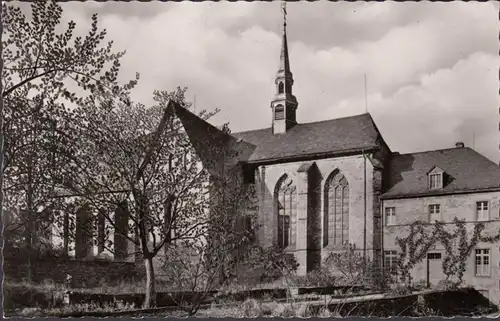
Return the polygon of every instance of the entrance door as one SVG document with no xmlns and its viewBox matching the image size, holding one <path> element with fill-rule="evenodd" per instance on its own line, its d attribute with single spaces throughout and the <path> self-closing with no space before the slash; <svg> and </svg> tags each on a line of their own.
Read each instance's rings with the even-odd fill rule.
<svg viewBox="0 0 500 321">
<path fill-rule="evenodd" d="M 441 280 L 445 280 L 445 276 L 442 269 L 442 254 L 438 252 L 434 253 L 427 253 L 427 287 L 436 286 Z"/>
</svg>

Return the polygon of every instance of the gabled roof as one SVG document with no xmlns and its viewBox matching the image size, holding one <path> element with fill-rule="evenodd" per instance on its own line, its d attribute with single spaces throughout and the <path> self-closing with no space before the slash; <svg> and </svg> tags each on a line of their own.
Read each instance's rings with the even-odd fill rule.
<svg viewBox="0 0 500 321">
<path fill-rule="evenodd" d="M 382 198 L 395 198 L 416 196 L 435 195 L 494 190 L 500 190 L 500 167 L 489 159 L 470 148 L 464 147 L 455 148 L 408 154 L 394 155 L 393 156 L 386 167 L 384 174 L 385 181 L 384 186 L 385 191 L 382 195 Z M 447 177 L 442 189 L 430 190 L 428 184 L 428 174 L 434 167 L 438 167 L 446 173 Z"/>
<path fill-rule="evenodd" d="M 324 156 L 328 156 L 340 153 L 358 152 L 372 150 L 378 147 L 377 140 L 380 134 L 374 123 L 372 117 L 368 114 L 361 114 L 361 115 L 316 122 L 298 124 L 289 129 L 283 134 L 273 134 L 271 128 L 235 133 L 232 135 L 256 146 L 255 149 L 246 162 L 253 163 L 281 161 L 291 158 L 296 160 L 314 157 Z"/>
<path fill-rule="evenodd" d="M 181 122 L 189 137 L 191 142 L 202 162 L 209 172 L 213 175 L 223 175 L 224 171 L 234 168 L 238 163 L 246 160 L 255 148 L 255 146 L 222 131 L 196 115 L 184 108 L 176 105 L 174 108 L 175 113 Z"/>
<path fill-rule="evenodd" d="M 442 173 L 446 172 L 439 167 L 435 165 L 431 167 L 427 172 L 428 175 L 432 173 Z"/>
</svg>

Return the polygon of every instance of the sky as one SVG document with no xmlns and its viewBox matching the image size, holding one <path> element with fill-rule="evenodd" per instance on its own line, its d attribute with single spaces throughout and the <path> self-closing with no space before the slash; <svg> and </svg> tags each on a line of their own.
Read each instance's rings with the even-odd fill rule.
<svg viewBox="0 0 500 321">
<path fill-rule="evenodd" d="M 498 3 L 458 2 L 443 3 L 427 2 L 322 2 L 290 2 L 287 7 L 288 38 L 291 67 L 295 79 L 294 92 L 298 101 L 297 120 L 301 123 L 337 118 L 364 113 L 366 106 L 391 150 L 405 153 L 454 147 L 456 141 L 461 141 L 498 163 L 500 159 L 499 144 L 499 86 Z M 75 20 L 78 30 L 87 30 L 92 13 L 99 13 L 100 25 L 108 30 L 108 40 L 114 40 L 114 49 L 127 51 L 122 63 L 121 78 L 130 79 L 139 71 L 141 79 L 133 94 L 136 101 L 151 105 L 153 89 L 173 91 L 178 86 L 188 86 L 188 100 L 196 100 L 196 109 L 222 110 L 211 122 L 216 125 L 228 122 L 233 132 L 270 127 L 271 123 L 270 103 L 275 92 L 274 80 L 279 62 L 283 18 L 279 2 L 191 3 L 89 2 L 63 3 L 63 20 Z M 367 82 L 365 98 L 365 73 Z"/>
</svg>

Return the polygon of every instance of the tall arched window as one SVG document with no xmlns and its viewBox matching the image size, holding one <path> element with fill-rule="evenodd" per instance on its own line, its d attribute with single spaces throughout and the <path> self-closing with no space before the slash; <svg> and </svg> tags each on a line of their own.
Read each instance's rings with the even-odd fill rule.
<svg viewBox="0 0 500 321">
<path fill-rule="evenodd" d="M 278 246 L 281 248 L 285 248 L 294 243 L 295 237 L 296 216 L 297 202 L 296 187 L 291 179 L 286 174 L 281 177 L 276 186 L 275 195 L 276 208 L 278 217 Z"/>
<path fill-rule="evenodd" d="M 324 246 L 330 244 L 336 246 L 340 246 L 348 243 L 349 231 L 349 185 L 347 180 L 343 174 L 336 169 L 328 178 L 326 182 L 325 189 L 324 237 L 323 242 Z"/>
</svg>

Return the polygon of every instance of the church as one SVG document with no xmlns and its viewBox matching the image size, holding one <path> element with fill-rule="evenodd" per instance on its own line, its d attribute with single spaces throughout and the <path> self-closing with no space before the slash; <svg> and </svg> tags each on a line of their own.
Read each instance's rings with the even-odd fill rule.
<svg viewBox="0 0 500 321">
<path fill-rule="evenodd" d="M 350 244 L 388 271 L 395 269 L 398 250 L 395 237 L 407 235 L 409 225 L 418 220 L 425 222 L 441 221 L 449 225 L 455 217 L 472 224 L 480 220 L 486 224 L 485 232 L 495 233 L 500 227 L 500 167 L 481 154 L 459 142 L 440 150 L 403 154 L 392 151 L 385 142 L 370 113 L 303 124 L 296 116 L 300 101 L 294 95 L 294 79 L 290 64 L 285 21 L 283 28 L 282 42 L 279 66 L 275 79 L 275 95 L 270 101 L 270 128 L 227 134 L 182 108 L 175 109 L 202 161 L 223 164 L 243 177 L 245 184 L 253 184 L 258 196 L 258 214 L 259 226 L 257 240 L 263 246 L 276 245 L 294 254 L 299 264 L 298 275 L 304 275 L 318 268 L 329 253 L 344 250 Z M 499 244 L 479 244 L 469 259 L 463 283 L 473 286 L 496 304 L 500 304 L 500 259 Z M 415 280 L 434 285 L 445 278 L 441 266 L 445 248 L 438 244 L 429 251 L 426 258 L 411 271 Z M 207 150 L 210 144 L 217 144 L 238 151 L 237 157 L 225 157 Z M 221 167 L 211 166 L 214 172 L 221 173 Z"/>
</svg>

